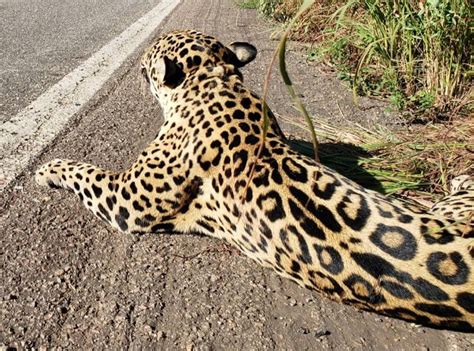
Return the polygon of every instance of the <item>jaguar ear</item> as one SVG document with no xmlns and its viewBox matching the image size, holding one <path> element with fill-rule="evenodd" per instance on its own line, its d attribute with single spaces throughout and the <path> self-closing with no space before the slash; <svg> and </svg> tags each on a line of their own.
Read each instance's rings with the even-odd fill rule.
<svg viewBox="0 0 474 351">
<path fill-rule="evenodd" d="M 175 61 L 171 60 L 165 55 L 159 62 L 157 69 L 158 76 L 159 80 L 166 86 L 170 88 L 174 88 L 180 84 L 184 79 L 185 75 L 182 69 Z"/>
<path fill-rule="evenodd" d="M 244 42 L 234 42 L 227 46 L 227 47 L 234 55 L 232 62 L 236 67 L 242 67 L 254 60 L 257 54 L 257 49 L 252 45 L 248 43 Z"/>
</svg>

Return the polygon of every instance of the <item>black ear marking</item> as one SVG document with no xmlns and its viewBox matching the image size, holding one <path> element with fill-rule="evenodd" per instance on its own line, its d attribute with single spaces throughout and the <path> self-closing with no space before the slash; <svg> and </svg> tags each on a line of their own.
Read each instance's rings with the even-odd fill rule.
<svg viewBox="0 0 474 351">
<path fill-rule="evenodd" d="M 140 71 L 145 80 L 149 85 L 150 81 L 150 80 L 148 76 L 146 68 L 142 66 L 140 69 Z"/>
<path fill-rule="evenodd" d="M 163 57 L 163 58 L 165 66 L 165 73 L 163 79 L 163 84 L 171 88 L 174 88 L 180 84 L 184 79 L 185 75 L 183 71 L 178 65 L 175 61 L 171 60 L 166 56 Z"/>
<path fill-rule="evenodd" d="M 235 65 L 238 68 L 242 67 L 254 60 L 257 55 L 257 51 L 256 47 L 248 43 L 244 42 L 234 42 L 227 46 L 227 47 L 232 54 L 231 57 L 231 63 Z"/>
</svg>

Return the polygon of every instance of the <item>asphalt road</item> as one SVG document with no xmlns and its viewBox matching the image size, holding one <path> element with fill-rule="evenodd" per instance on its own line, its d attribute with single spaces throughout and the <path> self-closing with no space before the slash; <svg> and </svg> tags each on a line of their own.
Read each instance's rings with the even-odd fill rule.
<svg viewBox="0 0 474 351">
<path fill-rule="evenodd" d="M 271 271 L 262 268 L 223 244 L 209 238 L 190 235 L 122 235 L 104 225 L 87 212 L 71 194 L 37 187 L 33 181 L 32 173 L 39 164 L 55 158 L 72 158 L 118 170 L 129 166 L 144 147 L 156 134 L 162 121 L 159 109 L 139 77 L 138 58 L 143 48 L 139 48 L 90 102 L 73 118 L 65 129 L 0 198 L 0 347 L 92 349 L 132 349 L 244 350 L 471 350 L 474 344 L 473 335 L 431 329 L 357 310 L 328 300 L 279 277 Z M 260 92 L 267 63 L 275 43 L 268 39 L 272 29 L 252 11 L 237 8 L 232 0 L 193 0 L 182 3 L 163 25 L 157 28 L 156 34 L 178 28 L 196 28 L 217 36 L 224 41 L 251 41 L 261 50 L 257 60 L 243 71 L 247 84 Z M 320 67 L 308 66 L 300 50 L 291 49 L 286 60 L 294 81 L 314 115 L 332 119 L 335 125 L 355 121 L 368 124 L 382 123 L 395 117 L 385 112 L 385 107 L 368 100 L 362 100 L 363 106 L 370 108 L 363 112 L 352 105 L 351 92 Z M 275 80 L 271 90 L 273 111 L 286 116 L 295 115 L 285 95 L 285 88 Z M 294 126 L 294 117 L 291 123 L 284 123 L 284 131 L 306 136 Z"/>
<path fill-rule="evenodd" d="M 0 123 L 9 119 L 69 72 L 157 4 L 158 0 L 11 0 L 0 0 Z"/>
</svg>

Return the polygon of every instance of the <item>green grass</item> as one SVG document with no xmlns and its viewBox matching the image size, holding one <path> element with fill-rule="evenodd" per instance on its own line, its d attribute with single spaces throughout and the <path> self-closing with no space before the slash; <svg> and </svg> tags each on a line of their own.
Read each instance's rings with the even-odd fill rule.
<svg viewBox="0 0 474 351">
<path fill-rule="evenodd" d="M 259 4 L 260 0 L 239 0 L 241 1 L 237 1 L 237 5 L 242 8 L 247 9 L 258 9 Z"/>
<path fill-rule="evenodd" d="M 474 49 L 472 28 L 474 13 L 473 7 L 468 0 L 351 0 L 347 1 L 333 0 L 324 1 L 318 0 L 296 28 L 304 28 L 303 32 L 297 35 L 298 39 L 318 38 L 316 45 L 309 53 L 308 58 L 312 60 L 321 60 L 332 64 L 339 73 L 339 76 L 351 83 L 355 99 L 360 95 L 380 96 L 386 98 L 398 109 L 406 112 L 407 116 L 426 121 L 447 118 L 453 113 L 458 113 L 464 106 L 466 112 L 472 111 L 474 91 L 472 82 Z M 258 8 L 262 13 L 277 19 L 288 20 L 297 10 L 302 1 L 294 0 L 259 0 Z M 319 31 L 317 33 L 309 33 L 307 28 Z"/>
<path fill-rule="evenodd" d="M 452 108 L 451 101 L 456 97 L 463 94 L 461 81 L 467 82 L 467 74 L 469 70 L 469 61 L 472 50 L 469 44 L 469 20 L 471 11 L 467 0 L 434 0 L 423 2 L 407 0 L 351 0 L 334 13 L 333 18 L 337 24 L 335 33 L 337 37 L 342 29 L 359 54 L 354 66 L 353 94 L 373 94 L 380 95 L 380 90 L 396 97 L 397 107 L 418 113 L 434 111 L 440 113 Z M 387 71 L 393 73 L 389 76 L 385 75 Z"/>
<path fill-rule="evenodd" d="M 264 85 L 263 101 L 266 100 L 270 78 L 271 67 L 279 56 L 280 73 L 288 89 L 289 94 L 294 104 L 300 112 L 300 119 L 289 118 L 285 121 L 312 132 L 312 144 L 301 140 L 290 140 L 290 145 L 299 152 L 315 158 L 342 174 L 364 186 L 383 193 L 420 198 L 428 202 L 448 192 L 448 181 L 453 177 L 460 174 L 471 174 L 474 170 L 474 159 L 472 155 L 474 128 L 473 118 L 457 119 L 447 126 L 441 125 L 427 125 L 414 131 L 399 132 L 396 135 L 386 130 L 372 131 L 355 124 L 345 128 L 336 128 L 320 119 L 312 119 L 298 98 L 286 69 L 285 58 L 285 44 L 290 30 L 294 29 L 296 17 L 300 19 L 312 11 L 315 0 L 305 0 L 296 8 L 297 14 L 288 24 L 270 63 Z M 329 57 L 333 65 L 337 67 L 342 78 L 350 82 L 357 92 L 366 90 L 374 94 L 387 94 L 394 105 L 403 109 L 410 103 L 416 105 L 419 110 L 431 109 L 437 102 L 438 95 L 431 89 L 416 89 L 409 95 L 402 89 L 407 83 L 399 84 L 411 76 L 418 85 L 415 74 L 416 70 L 403 72 L 405 78 L 400 78 L 401 57 L 406 54 L 396 53 L 397 35 L 385 35 L 383 40 L 378 35 L 375 28 L 361 22 L 359 13 L 350 7 L 361 1 L 352 0 L 333 14 L 331 20 L 338 19 L 337 25 L 329 28 L 340 35 L 332 35 L 333 41 L 325 40 L 330 45 L 316 46 L 309 50 L 308 57 L 315 60 L 325 57 Z M 352 28 L 358 29 L 353 33 L 341 25 L 346 12 L 352 12 L 352 16 L 360 19 L 352 24 Z M 403 23 L 390 22 L 372 7 L 375 19 L 369 17 L 369 22 L 378 19 L 386 26 L 404 27 Z M 271 1 L 277 10 L 286 1 L 290 1 L 294 6 L 295 0 Z M 268 117 L 265 113 L 264 124 L 264 133 L 261 146 L 264 144 Z M 404 61 L 406 67 L 416 66 L 421 63 L 415 62 Z M 354 43 L 361 39 L 365 46 L 357 47 Z M 309 12 L 303 13 L 303 8 L 310 8 Z M 389 51 L 383 41 L 389 42 Z M 260 0 L 259 8 L 266 0 Z M 316 140 L 316 134 L 324 140 Z M 374 5 L 378 1 L 370 1 Z"/>
</svg>

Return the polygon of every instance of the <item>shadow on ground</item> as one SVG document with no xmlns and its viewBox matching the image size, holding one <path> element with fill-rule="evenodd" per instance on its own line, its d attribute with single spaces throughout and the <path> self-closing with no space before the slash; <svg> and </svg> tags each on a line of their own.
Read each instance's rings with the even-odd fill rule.
<svg viewBox="0 0 474 351">
<path fill-rule="evenodd" d="M 373 156 L 362 148 L 353 144 L 340 142 L 325 142 L 319 144 L 319 150 L 320 158 L 322 163 L 364 187 L 381 193 L 385 193 L 383 186 L 374 176 L 361 166 L 361 161 Z M 294 150 L 309 157 L 314 158 L 314 152 L 312 143 L 299 139 L 290 139 L 288 142 L 289 146 Z"/>
</svg>

